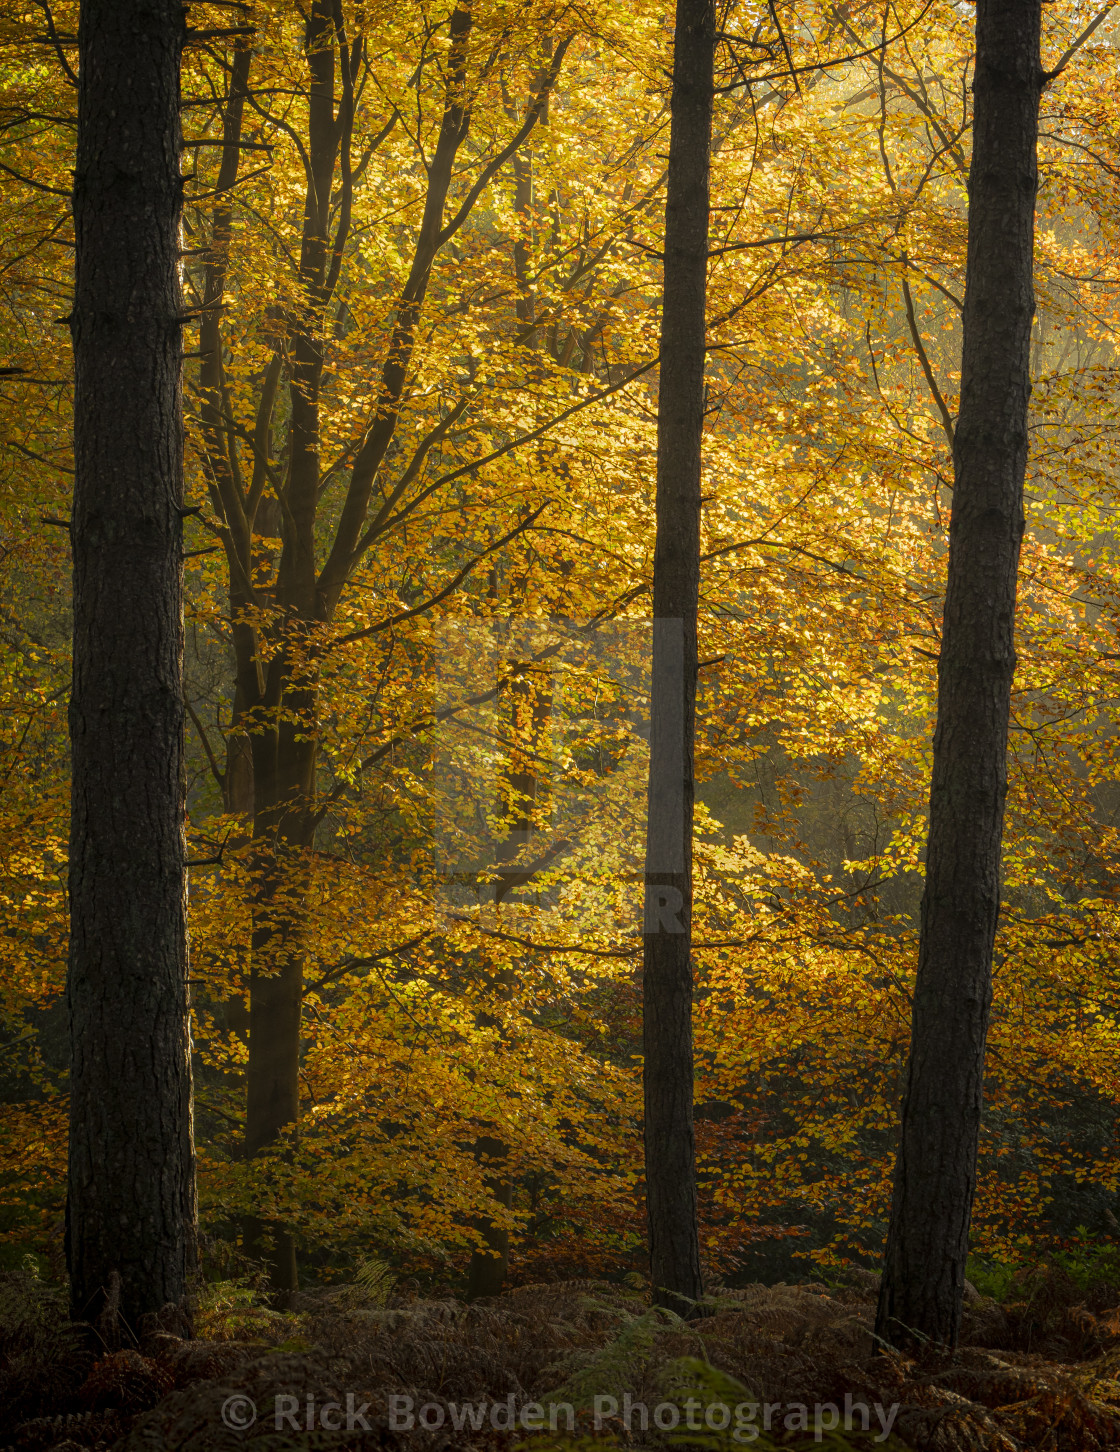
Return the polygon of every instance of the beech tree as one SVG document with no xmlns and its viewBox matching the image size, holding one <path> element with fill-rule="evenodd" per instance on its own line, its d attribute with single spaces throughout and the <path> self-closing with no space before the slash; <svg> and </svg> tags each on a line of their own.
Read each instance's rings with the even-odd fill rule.
<svg viewBox="0 0 1120 1452">
<path fill-rule="evenodd" d="M 269 359 L 257 377 L 253 425 L 238 425 L 223 321 L 230 243 L 230 194 L 237 183 L 246 109 L 291 135 L 291 122 L 273 117 L 251 83 L 250 53 L 242 44 L 229 64 L 229 87 L 222 132 L 223 161 L 204 284 L 199 415 L 203 463 L 216 532 L 228 561 L 230 624 L 237 680 L 223 788 L 230 807 L 250 817 L 255 874 L 244 1150 L 250 1158 L 298 1138 L 300 1039 L 305 981 L 306 894 L 310 857 L 325 806 L 318 793 L 321 668 L 327 651 L 372 632 L 329 637 L 352 577 L 379 545 L 409 522 L 434 489 L 419 480 L 430 455 L 467 412 L 469 397 L 459 399 L 409 454 L 391 488 L 383 482 L 396 458 L 398 427 L 410 401 L 425 302 L 438 259 L 463 228 L 488 183 L 515 155 L 541 121 L 571 39 L 561 40 L 538 75 L 511 137 L 487 155 L 462 200 L 453 186 L 473 121 L 476 13 L 471 0 L 458 3 L 446 18 L 447 50 L 438 85 L 440 118 L 425 175 L 421 220 L 400 295 L 395 302 L 371 408 L 341 459 L 324 460 L 323 420 L 327 341 L 346 315 L 342 284 L 353 222 L 356 180 L 400 121 L 393 108 L 356 159 L 358 100 L 369 82 L 372 65 L 360 19 L 348 31 L 331 0 L 312 0 L 303 27 L 305 135 L 298 140 L 304 170 L 294 303 L 273 310 Z M 268 1260 L 274 1288 L 282 1300 L 298 1283 L 294 1239 L 287 1227 L 247 1225 L 249 1248 Z M 286 460 L 278 467 L 268 449 L 286 425 Z M 326 490 L 346 473 L 342 498 L 334 502 Z"/>
<path fill-rule="evenodd" d="M 194 1255 L 195 1212 L 188 1012 L 184 846 L 182 533 L 183 451 L 179 267 L 180 155 L 179 69 L 185 26 L 179 0 L 86 0 L 80 11 L 77 153 L 73 195 L 76 261 L 72 330 L 75 364 L 75 478 L 71 528 L 74 590 L 73 675 L 70 715 L 73 778 L 69 876 L 70 940 L 68 991 L 71 1050 L 67 1248 L 74 1316 L 135 1324 L 144 1313 L 182 1302 Z"/>
<path fill-rule="evenodd" d="M 909 1065 L 886 1254 L 877 1315 L 877 1334 L 895 1345 L 928 1339 L 951 1346 L 957 1343 L 975 1185 L 994 942 L 1000 902 L 1002 845 L 1018 564 L 1023 528 L 1023 486 L 1027 460 L 1038 112 L 1045 77 L 1040 62 L 1041 0 L 979 0 L 977 11 L 973 151 L 969 176 L 968 251 L 964 304 L 961 398 L 954 433 L 954 488 L 949 537 L 948 575 L 941 639 L 926 870 Z"/>
<path fill-rule="evenodd" d="M 692 973 L 692 841 L 695 788 L 694 758 L 701 503 L 701 448 L 703 435 L 710 157 L 714 80 L 715 12 L 710 0 L 677 0 L 666 213 L 657 446 L 656 538 L 654 560 L 650 772 L 643 950 L 643 1016 L 645 1173 L 651 1272 L 654 1300 L 686 1312 L 702 1293 L 697 1222 L 697 1190 L 693 1112 Z"/>
</svg>

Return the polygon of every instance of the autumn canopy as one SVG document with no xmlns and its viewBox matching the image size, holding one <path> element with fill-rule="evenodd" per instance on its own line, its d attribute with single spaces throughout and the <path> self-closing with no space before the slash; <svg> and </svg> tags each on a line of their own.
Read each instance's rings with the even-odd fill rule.
<svg viewBox="0 0 1120 1452">
<path fill-rule="evenodd" d="M 205 1254 L 264 1261 L 277 1287 L 330 1278 L 372 1253 L 427 1288 L 645 1273 L 641 984 L 662 299 L 673 14 L 650 0 L 408 0 L 191 3 L 181 78 L 186 782 L 194 1105 L 199 1217 Z M 712 126 L 701 518 L 692 945 L 700 1259 L 708 1281 L 783 1280 L 843 1261 L 879 1266 L 889 1213 L 917 953 L 960 376 L 973 110 L 974 7 L 959 3 L 812 3 L 720 6 Z M 1118 1106 L 1120 507 L 1120 74 L 1115 20 L 1068 0 L 1044 6 L 1041 99 L 1025 527 L 1019 572 L 1000 909 L 971 1247 L 981 1262 L 1008 1263 L 1120 1234 Z M 66 1007 L 74 367 L 68 322 L 74 302 L 78 4 L 2 0 L 0 30 L 0 1219 L 8 1256 L 61 1264 L 69 1102 Z"/>
</svg>

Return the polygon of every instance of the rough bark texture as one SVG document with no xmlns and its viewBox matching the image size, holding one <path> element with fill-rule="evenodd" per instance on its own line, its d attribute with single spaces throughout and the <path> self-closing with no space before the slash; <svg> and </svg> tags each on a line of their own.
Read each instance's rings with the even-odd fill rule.
<svg viewBox="0 0 1120 1452">
<path fill-rule="evenodd" d="M 701 1294 L 693 1110 L 693 1074 L 691 937 L 694 720 L 697 670 L 701 448 L 704 409 L 705 321 L 715 17 L 711 0 L 677 0 L 660 357 L 649 806 L 644 947 L 644 1079 L 646 1191 L 651 1272 L 655 1300 L 687 1314 Z"/>
<path fill-rule="evenodd" d="M 1030 338 L 1033 313 L 1033 249 L 1038 111 L 1042 85 L 1039 0 L 979 0 L 961 402 L 955 433 L 955 479 L 930 802 L 930 824 L 909 1069 L 877 1326 L 879 1335 L 897 1345 L 925 1338 L 949 1345 L 957 1343 L 975 1178 L 993 951 L 999 902 L 1017 569 L 1023 525 L 1022 491 L 1027 458 Z"/>
<path fill-rule="evenodd" d="M 85 1320 L 100 1316 L 110 1293 L 125 1323 L 134 1327 L 143 1314 L 182 1300 L 194 1257 L 194 1191 L 183 826 L 181 305 L 179 287 L 179 77 L 184 21 L 180 0 L 82 0 L 79 35 L 78 145 L 75 178 L 76 279 L 72 326 L 75 358 L 74 657 L 70 720 L 73 772 L 70 872 L 71 938 L 68 991 L 72 1059 L 67 1248 L 74 1313 Z"/>
</svg>

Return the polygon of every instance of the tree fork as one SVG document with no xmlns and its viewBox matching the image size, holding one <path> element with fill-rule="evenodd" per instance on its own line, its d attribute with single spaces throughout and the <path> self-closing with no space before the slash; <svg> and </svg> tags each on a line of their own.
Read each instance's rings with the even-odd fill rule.
<svg viewBox="0 0 1120 1452">
<path fill-rule="evenodd" d="M 714 83 L 715 11 L 711 0 L 677 0 L 667 195 L 659 390 L 649 804 L 645 882 L 643 1009 L 645 1171 L 650 1261 L 654 1301 L 688 1316 L 701 1296 L 693 1106 L 692 973 L 691 962 L 692 848 L 701 498 L 700 487 L 704 399 L 710 155 Z"/>
<path fill-rule="evenodd" d="M 72 521 L 74 608 L 71 703 L 72 791 L 69 891 L 71 933 L 67 992 L 71 1049 L 67 1248 L 73 1314 L 114 1338 L 170 1304 L 183 1306 L 195 1257 L 195 1205 L 188 1006 L 184 831 L 182 534 L 183 450 L 179 266 L 180 158 L 179 76 L 185 24 L 180 0 L 82 0 L 79 29 L 78 141 L 73 198 L 76 244 L 75 296 L 71 322 L 75 361 L 75 479 Z"/>
<path fill-rule="evenodd" d="M 968 257 L 963 319 L 962 388 L 954 445 L 955 474 L 930 797 L 930 822 L 909 1066 L 886 1255 L 877 1314 L 877 1335 L 897 1346 L 928 1340 L 952 1347 L 958 1338 L 976 1169 L 994 943 L 999 906 L 1010 692 L 1015 664 L 1013 632 L 1027 450 L 1038 112 L 1044 77 L 1040 61 L 1041 0 L 978 0 L 973 151 L 970 171 Z"/>
</svg>

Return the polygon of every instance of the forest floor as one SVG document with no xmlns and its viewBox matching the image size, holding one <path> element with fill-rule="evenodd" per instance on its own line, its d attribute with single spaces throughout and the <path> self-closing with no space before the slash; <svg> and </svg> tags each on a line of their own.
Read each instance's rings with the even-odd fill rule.
<svg viewBox="0 0 1120 1452">
<path fill-rule="evenodd" d="M 222 1452 L 244 1446 L 255 1452 L 300 1448 L 557 1452 L 564 1449 L 756 1446 L 912 1449 L 917 1452 L 1091 1452 L 1120 1446 L 1120 1297 L 1115 1286 L 1078 1287 L 1053 1265 L 1043 1267 L 1003 1303 L 971 1293 L 959 1352 L 906 1358 L 876 1352 L 872 1336 L 874 1276 L 856 1271 L 854 1284 L 753 1285 L 716 1295 L 709 1316 L 687 1324 L 649 1307 L 641 1293 L 593 1280 L 523 1287 L 481 1303 L 388 1297 L 360 1284 L 307 1294 L 287 1314 L 248 1304 L 232 1290 L 204 1301 L 194 1340 L 153 1329 L 137 1348 L 97 1354 L 65 1319 L 62 1293 L 23 1273 L 0 1276 L 0 1448 L 31 1452 Z"/>
</svg>

